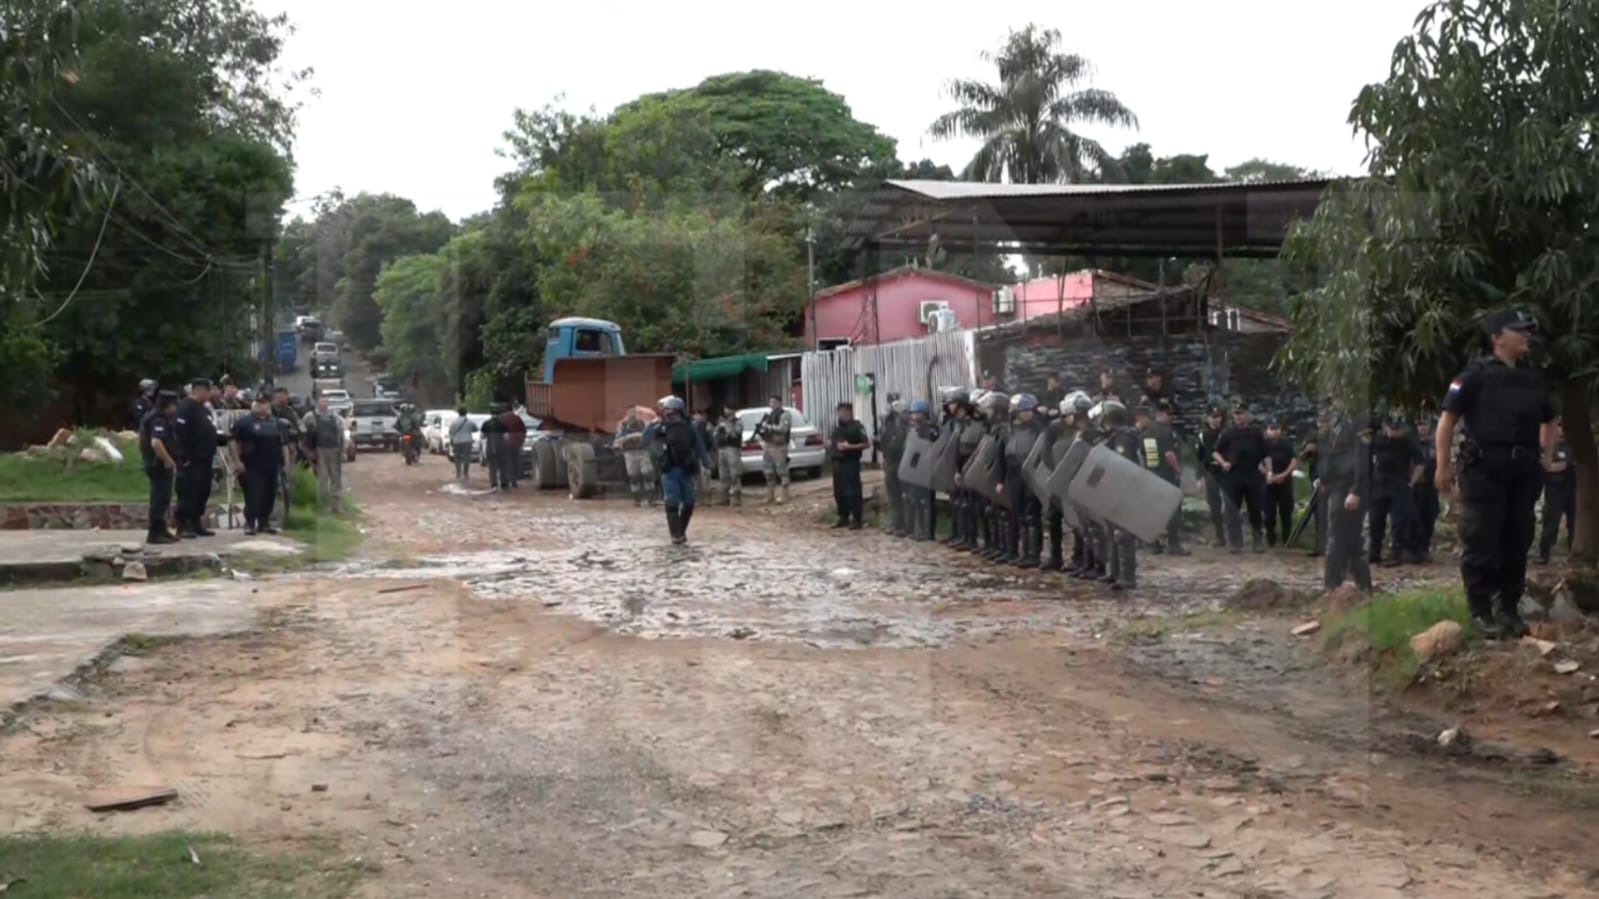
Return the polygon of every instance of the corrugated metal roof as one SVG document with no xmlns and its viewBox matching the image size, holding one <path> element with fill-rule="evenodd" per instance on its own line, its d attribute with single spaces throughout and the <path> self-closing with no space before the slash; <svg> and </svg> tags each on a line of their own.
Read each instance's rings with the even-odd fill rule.
<svg viewBox="0 0 1599 899">
<path fill-rule="evenodd" d="M 915 193 L 935 201 L 977 200 L 1007 198 L 1044 198 L 1086 196 L 1106 196 L 1161 193 L 1235 191 L 1241 188 L 1254 189 L 1262 188 L 1324 186 L 1331 182 L 1328 178 L 1268 180 L 1242 182 L 1217 182 L 1174 184 L 1030 184 L 950 181 L 911 179 L 886 181 L 887 186 Z"/>
</svg>

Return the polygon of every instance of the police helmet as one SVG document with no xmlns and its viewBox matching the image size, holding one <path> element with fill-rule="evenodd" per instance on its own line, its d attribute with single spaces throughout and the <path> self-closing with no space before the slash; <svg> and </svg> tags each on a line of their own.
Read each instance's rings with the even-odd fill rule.
<svg viewBox="0 0 1599 899">
<path fill-rule="evenodd" d="M 1087 415 L 1090 423 L 1097 424 L 1099 421 L 1103 412 L 1104 402 L 1093 405 L 1087 412 Z"/>
<path fill-rule="evenodd" d="M 1125 425 L 1127 417 L 1127 407 L 1118 400 L 1105 400 L 1099 406 L 1100 413 L 1098 419 L 1101 426 L 1108 428 L 1121 426 Z"/>
<path fill-rule="evenodd" d="M 910 414 L 915 414 L 928 415 L 930 412 L 930 405 L 926 401 L 918 400 L 911 403 L 909 409 Z"/>
<path fill-rule="evenodd" d="M 660 405 L 663 410 L 676 412 L 680 413 L 684 411 L 686 407 L 684 401 L 679 397 L 672 395 L 661 399 Z"/>
<path fill-rule="evenodd" d="M 1030 394 L 1022 393 L 1013 398 L 1012 408 L 1019 413 L 1036 411 L 1038 404 L 1036 398 Z"/>
<path fill-rule="evenodd" d="M 1077 390 L 1068 394 L 1060 403 L 1060 410 L 1062 414 L 1070 414 L 1081 415 L 1087 413 L 1094 405 L 1092 399 L 1085 391 Z"/>
<path fill-rule="evenodd" d="M 971 391 L 967 401 L 970 405 L 981 408 L 984 407 L 986 402 L 992 391 L 982 388 L 976 388 Z"/>
<path fill-rule="evenodd" d="M 903 400 L 899 399 L 897 395 L 890 395 L 893 397 L 890 401 L 890 408 L 893 412 L 903 414 L 906 410 L 906 404 Z"/>
<path fill-rule="evenodd" d="M 985 396 L 986 411 L 989 416 L 998 418 L 1008 414 L 1010 407 L 1010 397 L 1002 392 L 992 391 Z"/>
<path fill-rule="evenodd" d="M 140 392 L 147 392 L 155 390 L 157 383 L 155 380 L 146 378 L 140 380 L 138 385 Z"/>
</svg>

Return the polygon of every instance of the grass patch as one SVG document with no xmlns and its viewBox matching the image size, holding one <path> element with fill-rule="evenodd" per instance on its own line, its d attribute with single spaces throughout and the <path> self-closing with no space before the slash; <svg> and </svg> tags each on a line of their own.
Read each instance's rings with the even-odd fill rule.
<svg viewBox="0 0 1599 899">
<path fill-rule="evenodd" d="M 52 449 L 0 455 L 0 502 L 13 503 L 40 502 L 80 503 L 87 502 L 140 502 L 148 499 L 149 488 L 136 441 L 119 440 L 108 432 L 79 430 L 76 443 Z M 82 450 L 95 447 L 94 436 L 104 436 L 111 440 L 123 454 L 122 462 L 107 461 L 91 462 L 80 458 Z"/>
<path fill-rule="evenodd" d="M 111 837 L 84 834 L 64 835 L 45 834 L 0 836 L 0 885 L 11 883 L 10 892 L 33 899 L 75 899 L 92 896 L 98 899 L 193 899 L 225 896 L 240 899 L 273 899 L 295 897 L 334 899 L 349 896 L 372 869 L 368 864 L 332 862 L 332 846 L 319 842 L 310 843 L 303 851 L 286 854 L 260 854 L 247 852 L 225 835 L 170 831 L 148 835 Z M 195 865 L 190 849 L 201 862 Z"/>
<path fill-rule="evenodd" d="M 292 568 L 309 562 L 338 561 L 348 557 L 359 547 L 363 537 L 357 525 L 358 511 L 346 493 L 343 514 L 336 514 L 323 510 L 319 501 L 316 476 L 310 469 L 296 468 L 291 476 L 290 489 L 291 503 L 288 528 L 284 531 L 285 535 L 307 544 L 311 550 L 303 556 L 289 557 L 284 560 Z"/>
<path fill-rule="evenodd" d="M 1440 621 L 1453 620 L 1461 626 L 1468 640 L 1474 637 L 1468 606 L 1462 592 L 1456 589 L 1420 588 L 1374 597 L 1371 601 L 1345 613 L 1330 616 L 1324 620 L 1324 648 L 1351 652 L 1366 659 L 1375 672 L 1385 677 L 1397 688 L 1412 683 L 1419 667 L 1419 660 L 1409 646 L 1411 638 L 1425 631 Z"/>
</svg>

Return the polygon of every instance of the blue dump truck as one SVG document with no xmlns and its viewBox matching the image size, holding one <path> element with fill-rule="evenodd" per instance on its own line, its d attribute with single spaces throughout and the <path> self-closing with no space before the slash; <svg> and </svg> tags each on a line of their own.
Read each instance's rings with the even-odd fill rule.
<svg viewBox="0 0 1599 899">
<path fill-rule="evenodd" d="M 584 318 L 563 318 L 552 322 L 548 328 L 541 381 L 526 381 L 527 411 L 541 420 L 541 431 L 528 437 L 533 443 L 534 478 L 541 489 L 567 488 L 574 499 L 595 497 L 603 484 L 626 484 L 626 475 L 620 455 L 611 449 L 615 427 L 631 405 L 650 406 L 671 390 L 672 355 L 627 354 L 619 327 L 613 322 Z"/>
<path fill-rule="evenodd" d="M 298 341 L 296 332 L 292 330 L 284 330 L 277 333 L 276 350 L 276 368 L 278 372 L 285 373 L 294 371 L 297 363 Z"/>
</svg>

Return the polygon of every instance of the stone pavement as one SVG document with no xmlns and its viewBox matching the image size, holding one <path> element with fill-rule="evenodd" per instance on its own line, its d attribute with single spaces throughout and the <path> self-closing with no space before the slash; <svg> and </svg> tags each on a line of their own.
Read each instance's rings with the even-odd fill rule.
<svg viewBox="0 0 1599 899">
<path fill-rule="evenodd" d="M 122 584 L 83 588 L 30 589 L 0 592 L 0 724 L 22 703 L 51 693 L 64 680 L 127 635 L 164 636 L 214 635 L 247 629 L 253 624 L 259 595 L 254 581 L 214 579 L 155 584 Z M 71 688 L 59 687 L 68 696 Z"/>
<path fill-rule="evenodd" d="M 264 536 L 248 537 L 240 530 L 219 531 L 216 536 L 163 546 L 145 546 L 143 531 L 111 530 L 47 530 L 0 530 L 0 586 L 68 580 L 81 577 L 114 577 L 122 574 L 123 562 L 140 561 L 150 575 L 219 566 L 222 559 L 244 553 L 276 555 L 301 552 L 303 547 L 295 541 Z M 0 593 L 0 607 L 7 600 Z"/>
</svg>

